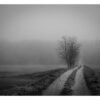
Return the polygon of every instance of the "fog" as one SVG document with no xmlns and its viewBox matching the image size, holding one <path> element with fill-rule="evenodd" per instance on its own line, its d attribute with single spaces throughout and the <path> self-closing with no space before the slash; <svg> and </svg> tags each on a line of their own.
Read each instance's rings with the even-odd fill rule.
<svg viewBox="0 0 100 100">
<path fill-rule="evenodd" d="M 62 63 L 59 57 L 57 52 L 57 48 L 59 45 L 58 40 L 57 42 L 37 41 L 31 41 L 15 42 L 2 42 L 4 41 L 0 42 L 0 64 L 3 65 L 8 65 L 6 64 L 11 65 L 9 64 L 13 65 L 16 64 L 20 65 L 31 64 L 50 65 L 57 65 L 62 64 Z M 80 52 L 81 57 L 84 63 L 85 64 L 96 65 L 100 65 L 100 43 L 99 41 L 93 42 L 95 41 L 82 41 L 84 42 L 79 42 L 81 43 Z"/>
<path fill-rule="evenodd" d="M 0 40 L 11 41 L 33 40 L 37 40 L 56 41 L 62 37 L 62 35 L 68 35 L 77 37 L 80 40 L 94 40 L 92 41 L 99 40 L 100 38 L 100 33 L 99 35 L 100 30 L 99 25 L 100 27 L 100 6 L 98 5 L 0 5 Z"/>
<path fill-rule="evenodd" d="M 87 64 L 94 66 L 99 66 L 100 64 L 100 27 L 99 29 L 100 23 L 100 6 L 98 5 L 0 5 L 0 65 L 58 65 L 62 64 L 62 63 L 57 53 L 58 41 L 63 35 L 68 36 L 76 37 L 81 44 L 80 54 L 81 54 L 80 58 L 82 62 L 82 63 Z"/>
<path fill-rule="evenodd" d="M 2 42 L 0 46 L 1 47 L 0 58 L 0 64 L 56 64 L 58 63 L 57 58 L 58 60 L 57 55 L 56 48 L 57 48 L 55 43 L 51 42 L 35 41 L 24 41 L 22 42 L 14 42 L 16 43 L 8 42 Z"/>
</svg>

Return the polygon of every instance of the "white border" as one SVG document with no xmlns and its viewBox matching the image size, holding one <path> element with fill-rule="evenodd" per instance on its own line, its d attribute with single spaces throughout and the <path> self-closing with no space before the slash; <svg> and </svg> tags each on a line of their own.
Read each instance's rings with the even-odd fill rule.
<svg viewBox="0 0 100 100">
<path fill-rule="evenodd" d="M 100 4 L 100 0 L 0 0 L 0 4 Z"/>
<path fill-rule="evenodd" d="M 2 96 L 1 95 L 0 100 L 100 100 L 100 97 L 98 96 Z"/>
</svg>

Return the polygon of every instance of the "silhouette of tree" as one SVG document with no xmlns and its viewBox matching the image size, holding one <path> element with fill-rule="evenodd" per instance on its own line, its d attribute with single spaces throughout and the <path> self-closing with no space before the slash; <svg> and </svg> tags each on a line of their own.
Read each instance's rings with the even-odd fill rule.
<svg viewBox="0 0 100 100">
<path fill-rule="evenodd" d="M 70 68 L 75 67 L 73 66 L 77 63 L 79 55 L 80 45 L 75 37 L 67 37 L 63 36 L 61 40 L 59 42 L 58 53 L 61 58 L 68 66 L 68 68 Z"/>
</svg>

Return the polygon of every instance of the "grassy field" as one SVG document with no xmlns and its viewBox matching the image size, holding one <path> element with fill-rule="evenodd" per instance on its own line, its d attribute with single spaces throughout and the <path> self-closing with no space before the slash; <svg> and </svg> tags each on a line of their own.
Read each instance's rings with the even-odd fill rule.
<svg viewBox="0 0 100 100">
<path fill-rule="evenodd" d="M 58 77 L 67 70 L 64 68 L 58 68 L 58 69 L 46 71 L 37 72 L 29 74 L 30 73 L 18 75 L 15 73 L 5 72 L 1 72 L 0 75 L 1 75 L 0 80 L 0 95 L 41 95 L 43 90 L 44 90 Z"/>
<path fill-rule="evenodd" d="M 100 83 L 100 67 L 99 66 L 97 67 L 92 67 L 92 68 L 95 72 L 96 75 L 99 80 Z"/>
</svg>

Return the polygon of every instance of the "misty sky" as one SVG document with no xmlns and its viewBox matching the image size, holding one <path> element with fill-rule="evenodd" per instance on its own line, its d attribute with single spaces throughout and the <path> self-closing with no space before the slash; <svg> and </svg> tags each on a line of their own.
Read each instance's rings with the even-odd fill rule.
<svg viewBox="0 0 100 100">
<path fill-rule="evenodd" d="M 4 40 L 17 41 L 22 40 L 47 40 L 51 41 L 58 40 L 61 36 L 65 35 L 78 37 L 77 38 L 80 40 L 99 40 L 100 38 L 100 6 L 98 5 L 57 5 L 0 5 L 0 40 Z"/>
</svg>

